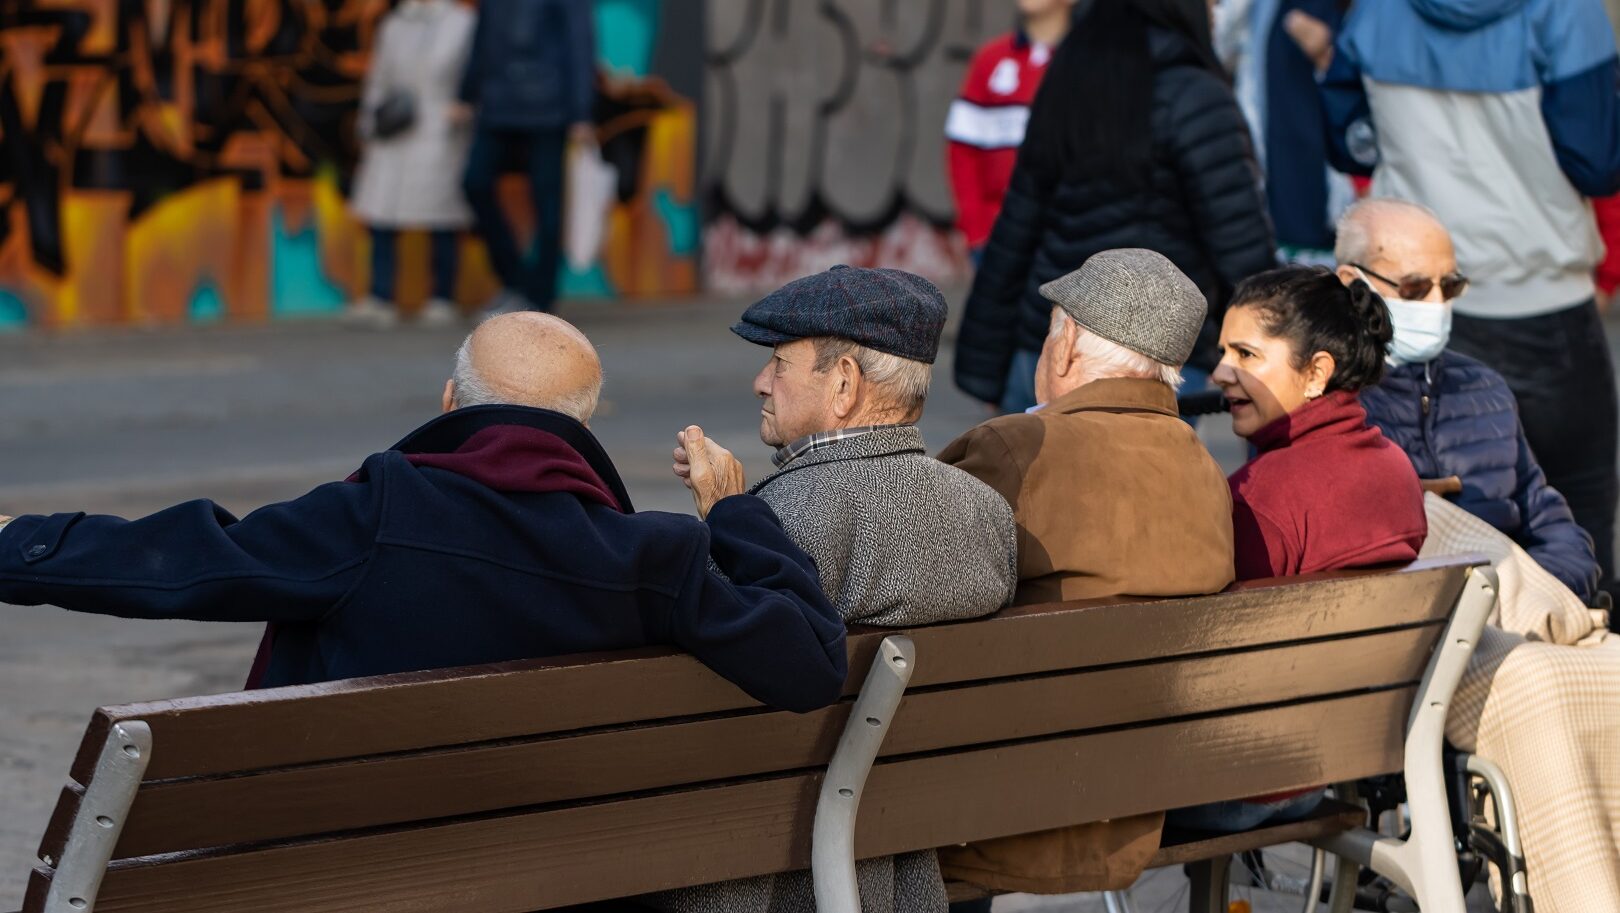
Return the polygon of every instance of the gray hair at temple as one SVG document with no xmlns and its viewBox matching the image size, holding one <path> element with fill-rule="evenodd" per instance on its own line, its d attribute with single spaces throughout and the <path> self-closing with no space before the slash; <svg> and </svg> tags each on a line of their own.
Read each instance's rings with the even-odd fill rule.
<svg viewBox="0 0 1620 913">
<path fill-rule="evenodd" d="M 1359 201 L 1348 207 L 1336 223 L 1335 261 L 1340 265 L 1364 262 L 1372 258 L 1374 242 L 1373 223 L 1381 215 L 1392 214 L 1426 216 L 1444 231 L 1444 223 L 1434 211 L 1421 204 L 1389 197 L 1371 197 Z"/>
<path fill-rule="evenodd" d="M 1054 307 L 1048 335 L 1055 337 L 1064 332 L 1068 324 L 1074 323 L 1078 329 L 1075 345 L 1079 360 L 1082 383 L 1112 378 L 1137 378 L 1157 380 L 1176 390 L 1183 384 L 1183 378 L 1179 367 L 1162 363 L 1148 356 L 1113 342 L 1078 325 L 1062 307 Z"/>
<path fill-rule="evenodd" d="M 879 390 L 879 398 L 895 412 L 905 416 L 923 407 L 930 389 L 932 366 L 926 363 L 875 350 L 846 339 L 834 337 L 818 337 L 813 340 L 817 358 L 813 369 L 819 373 L 827 372 L 846 354 L 853 359 L 866 380 Z"/>
</svg>

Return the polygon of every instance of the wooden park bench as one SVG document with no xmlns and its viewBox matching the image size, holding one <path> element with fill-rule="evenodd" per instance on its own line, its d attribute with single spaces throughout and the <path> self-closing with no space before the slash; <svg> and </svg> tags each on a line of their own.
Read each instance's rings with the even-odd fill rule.
<svg viewBox="0 0 1620 913">
<path fill-rule="evenodd" d="M 1367 864 L 1411 890 L 1427 913 L 1463 911 L 1440 770 L 1442 728 L 1449 699 L 1495 597 L 1489 571 L 1453 558 L 1386 571 L 1337 573 L 1248 584 L 1205 598 L 1068 603 L 1014 608 L 985 619 L 899 631 L 855 629 L 848 638 L 851 674 L 843 703 L 802 716 L 763 708 L 687 655 L 659 649 L 504 664 L 102 708 L 92 718 L 29 881 L 24 910 L 57 913 L 529 911 L 814 866 L 822 913 L 856 913 L 853 860 L 1405 770 L 1414 832 L 1407 842 L 1378 838 L 1342 805 L 1258 839 L 1314 841 Z M 1167 844 L 1162 863 L 1221 858 L 1256 841 L 1239 835 Z M 1216 902 L 1210 889 L 1193 909 Z"/>
</svg>

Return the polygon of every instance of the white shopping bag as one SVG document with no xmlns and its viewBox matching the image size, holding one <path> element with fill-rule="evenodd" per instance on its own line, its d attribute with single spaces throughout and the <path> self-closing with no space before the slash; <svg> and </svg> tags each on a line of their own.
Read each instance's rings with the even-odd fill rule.
<svg viewBox="0 0 1620 913">
<path fill-rule="evenodd" d="M 618 172 L 614 166 L 604 161 L 597 144 L 575 142 L 570 145 L 569 153 L 564 230 L 564 252 L 569 266 L 575 273 L 587 270 L 597 261 L 605 235 L 607 219 L 616 194 Z"/>
</svg>

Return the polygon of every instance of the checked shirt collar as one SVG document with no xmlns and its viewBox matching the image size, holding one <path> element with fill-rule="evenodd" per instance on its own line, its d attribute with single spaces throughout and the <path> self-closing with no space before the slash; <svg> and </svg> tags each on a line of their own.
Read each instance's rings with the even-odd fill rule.
<svg viewBox="0 0 1620 913">
<path fill-rule="evenodd" d="M 784 468 L 796 459 L 837 442 L 847 440 L 876 432 L 894 428 L 915 427 L 909 424 L 883 424 L 852 427 L 815 433 L 804 436 L 779 448 L 772 456 L 773 463 L 779 469 Z"/>
</svg>

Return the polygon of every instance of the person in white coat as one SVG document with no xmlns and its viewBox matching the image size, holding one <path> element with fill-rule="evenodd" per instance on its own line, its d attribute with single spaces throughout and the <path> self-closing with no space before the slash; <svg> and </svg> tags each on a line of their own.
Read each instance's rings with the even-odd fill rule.
<svg viewBox="0 0 1620 913">
<path fill-rule="evenodd" d="M 418 319 L 426 325 L 446 325 L 456 321 L 459 313 L 452 302 L 461 232 L 472 224 L 472 212 L 462 194 L 459 179 L 465 169 L 472 134 L 455 98 L 468 61 L 476 20 L 473 10 L 455 0 L 405 0 L 383 18 L 377 34 L 371 64 L 364 83 L 358 126 L 364 147 L 351 201 L 352 212 L 370 228 L 372 241 L 370 293 L 349 306 L 345 316 L 351 324 L 389 328 L 400 320 L 394 304 L 398 236 L 401 230 L 427 230 L 431 232 L 432 294 Z"/>
</svg>

